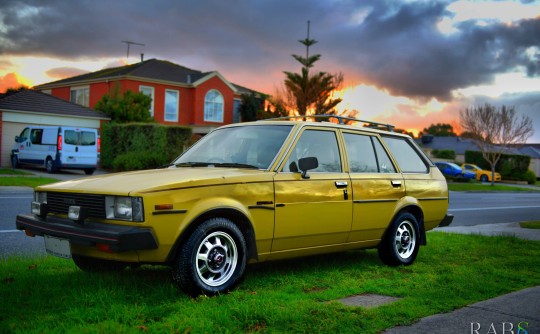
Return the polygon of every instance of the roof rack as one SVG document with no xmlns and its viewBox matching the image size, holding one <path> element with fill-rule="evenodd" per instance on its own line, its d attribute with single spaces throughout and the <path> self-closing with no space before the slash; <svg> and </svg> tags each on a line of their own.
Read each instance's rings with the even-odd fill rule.
<svg viewBox="0 0 540 334">
<path fill-rule="evenodd" d="M 334 118 L 338 120 L 339 124 L 346 124 L 345 121 L 351 121 L 365 124 L 363 126 L 368 128 L 381 129 L 393 132 L 395 127 L 394 125 L 364 120 L 354 118 L 345 116 L 333 115 L 324 115 L 316 114 L 318 115 L 288 116 L 275 118 L 265 119 L 262 121 L 283 120 L 287 120 L 301 118 L 314 118 L 325 119 Z"/>
</svg>

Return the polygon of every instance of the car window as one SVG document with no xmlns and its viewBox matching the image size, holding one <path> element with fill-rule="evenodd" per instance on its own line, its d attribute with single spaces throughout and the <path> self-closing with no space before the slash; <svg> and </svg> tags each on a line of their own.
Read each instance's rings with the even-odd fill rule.
<svg viewBox="0 0 540 334">
<path fill-rule="evenodd" d="M 399 166 L 403 172 L 408 173 L 425 173 L 428 171 L 428 167 L 417 151 L 412 146 L 406 138 L 390 137 L 383 137 L 386 144 L 395 158 Z"/>
<path fill-rule="evenodd" d="M 301 135 L 295 146 L 292 150 L 290 155 L 283 170 L 285 172 L 298 172 L 298 160 L 302 158 L 311 157 L 317 157 L 319 167 L 310 171 L 315 172 L 341 172 L 341 160 L 336 136 L 334 131 L 310 130 L 306 130 Z"/>
<path fill-rule="evenodd" d="M 377 173 L 379 170 L 373 145 L 370 136 L 350 133 L 344 133 L 344 136 L 349 163 L 350 173 Z"/>
<path fill-rule="evenodd" d="M 195 145 L 187 151 L 174 162 L 174 164 L 204 163 L 213 164 L 242 164 L 256 167 L 260 169 L 267 169 L 270 165 L 279 151 L 293 126 L 285 125 L 254 125 L 252 126 L 243 126 L 224 128 L 214 131 L 204 137 Z"/>
<path fill-rule="evenodd" d="M 396 170 L 392 162 L 387 153 L 378 139 L 374 139 L 373 141 L 376 153 L 379 170 L 380 173 L 396 173 Z"/>
</svg>

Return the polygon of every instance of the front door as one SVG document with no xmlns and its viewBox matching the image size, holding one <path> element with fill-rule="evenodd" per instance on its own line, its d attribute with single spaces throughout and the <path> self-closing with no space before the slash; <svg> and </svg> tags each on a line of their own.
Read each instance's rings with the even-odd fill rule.
<svg viewBox="0 0 540 334">
<path fill-rule="evenodd" d="M 291 250 L 338 244 L 346 242 L 351 228 L 352 210 L 352 204 L 351 187 L 348 174 L 343 171 L 343 163 L 337 139 L 337 133 L 333 130 L 318 130 L 306 128 L 300 135 L 284 162 L 280 172 L 275 175 L 275 199 L 276 207 L 274 241 L 272 247 L 272 252 Z M 308 171 L 309 178 L 304 178 L 299 170 L 299 158 L 314 157 L 318 159 L 318 168 Z"/>
</svg>

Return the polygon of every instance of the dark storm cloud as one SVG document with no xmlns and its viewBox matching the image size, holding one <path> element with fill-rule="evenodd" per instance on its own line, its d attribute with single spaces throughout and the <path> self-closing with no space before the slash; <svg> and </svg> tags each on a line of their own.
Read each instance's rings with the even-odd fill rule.
<svg viewBox="0 0 540 334">
<path fill-rule="evenodd" d="M 344 73 L 346 81 L 369 83 L 386 89 L 393 94 L 421 98 L 449 99 L 452 89 L 491 82 L 495 74 L 511 70 L 518 66 L 524 66 L 532 77 L 540 74 L 539 55 L 532 59 L 523 52 L 529 47 L 540 45 L 540 19 L 517 22 L 513 25 L 493 24 L 481 27 L 471 21 L 460 24 L 458 33 L 446 37 L 438 31 L 436 25 L 442 18 L 452 15 L 446 9 L 448 1 L 420 1 L 412 3 L 380 0 L 358 1 L 349 0 L 323 1 L 302 0 L 298 1 L 254 1 L 242 0 L 231 2 L 219 0 L 181 1 L 164 0 L 160 1 L 71 1 L 5 0 L 0 3 L 0 56 L 37 55 L 71 59 L 103 57 L 125 57 L 126 47 L 121 41 L 126 40 L 144 43 L 145 47 L 133 46 L 131 50 L 132 59 L 138 58 L 138 53 L 145 53 L 147 59 L 151 57 L 170 60 L 186 66 L 202 70 L 218 70 L 229 78 L 242 73 L 251 74 L 252 80 L 267 81 L 283 77 L 281 70 L 298 70 L 299 66 L 290 55 L 303 54 L 304 50 L 297 40 L 305 37 L 307 19 L 312 20 L 311 35 L 320 42 L 313 47 L 312 53 L 322 53 L 322 60 L 316 64 L 316 69 Z"/>
</svg>

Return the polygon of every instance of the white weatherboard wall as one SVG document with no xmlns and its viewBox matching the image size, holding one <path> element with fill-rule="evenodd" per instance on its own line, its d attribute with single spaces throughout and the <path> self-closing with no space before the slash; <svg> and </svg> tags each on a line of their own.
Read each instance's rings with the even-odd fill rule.
<svg viewBox="0 0 540 334">
<path fill-rule="evenodd" d="M 2 110 L 2 126 L 1 151 L 1 167 L 11 167 L 10 157 L 11 151 L 15 143 L 14 137 L 20 134 L 25 127 L 31 125 L 40 125 L 69 126 L 100 129 L 100 120 L 96 119 L 85 118 L 70 116 L 44 115 L 41 113 L 21 112 L 19 111 L 13 112 Z"/>
</svg>

